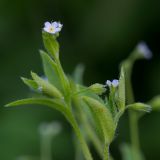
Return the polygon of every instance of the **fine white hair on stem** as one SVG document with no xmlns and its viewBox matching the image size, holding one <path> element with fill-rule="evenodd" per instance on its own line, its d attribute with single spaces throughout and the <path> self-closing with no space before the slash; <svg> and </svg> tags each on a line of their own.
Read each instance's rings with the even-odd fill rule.
<svg viewBox="0 0 160 160">
<path fill-rule="evenodd" d="M 107 80 L 106 83 L 106 85 L 110 87 L 112 83 L 110 80 Z"/>
</svg>

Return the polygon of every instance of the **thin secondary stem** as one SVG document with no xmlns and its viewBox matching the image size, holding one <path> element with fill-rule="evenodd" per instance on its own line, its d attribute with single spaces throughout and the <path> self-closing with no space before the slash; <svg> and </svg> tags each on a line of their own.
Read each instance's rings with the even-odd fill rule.
<svg viewBox="0 0 160 160">
<path fill-rule="evenodd" d="M 93 159 L 90 152 L 86 142 L 82 134 L 81 133 L 81 132 L 76 122 L 74 122 L 73 125 L 73 127 L 75 131 L 75 133 L 77 137 L 78 138 L 82 148 L 82 150 L 84 154 L 86 160 L 93 160 Z"/>
<path fill-rule="evenodd" d="M 52 160 L 52 156 L 51 143 L 51 139 L 53 139 L 49 136 L 41 135 L 41 160 Z"/>
<path fill-rule="evenodd" d="M 131 144 L 134 149 L 138 151 L 140 151 L 139 133 L 138 130 L 138 120 L 137 113 L 134 111 L 129 111 L 129 116 L 130 130 Z M 129 104 L 134 103 L 134 96 L 132 87 L 131 82 L 132 69 L 133 67 L 134 61 L 130 60 L 123 62 L 125 63 L 125 67 L 127 75 L 126 80 L 126 85 L 128 93 L 127 91 L 126 95 L 127 93 L 127 101 L 128 99 L 127 103 Z M 135 158 L 134 156 L 134 160 L 136 160 Z"/>
<path fill-rule="evenodd" d="M 138 129 L 138 124 L 137 113 L 136 113 L 133 111 L 129 111 L 130 126 L 130 131 L 131 139 L 132 147 L 134 147 L 134 149 L 139 150 L 140 150 L 139 134 Z"/>
<path fill-rule="evenodd" d="M 75 133 L 79 141 L 80 145 L 82 149 L 82 151 L 86 160 L 93 160 L 93 159 L 88 146 L 82 134 L 76 121 L 70 110 L 67 110 L 65 114 L 66 117 L 72 126 Z"/>
</svg>

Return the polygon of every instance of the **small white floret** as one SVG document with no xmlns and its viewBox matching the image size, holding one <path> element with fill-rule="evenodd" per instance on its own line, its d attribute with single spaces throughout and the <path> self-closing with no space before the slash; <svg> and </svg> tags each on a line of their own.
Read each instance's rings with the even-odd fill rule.
<svg viewBox="0 0 160 160">
<path fill-rule="evenodd" d="M 56 34 L 56 33 L 60 32 L 63 26 L 60 22 L 55 22 L 49 23 L 51 22 L 45 22 L 44 25 L 43 31 L 44 29 L 44 31 L 52 34 Z"/>
<path fill-rule="evenodd" d="M 112 83 L 110 80 L 107 80 L 106 83 L 106 85 L 110 87 Z"/>
</svg>

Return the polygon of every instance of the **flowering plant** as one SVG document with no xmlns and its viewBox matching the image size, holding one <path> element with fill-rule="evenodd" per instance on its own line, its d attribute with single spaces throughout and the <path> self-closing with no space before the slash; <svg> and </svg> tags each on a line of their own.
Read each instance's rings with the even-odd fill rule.
<svg viewBox="0 0 160 160">
<path fill-rule="evenodd" d="M 68 122 L 70 123 L 76 136 L 75 142 L 81 149 L 83 154 L 82 159 L 83 157 L 87 160 L 94 160 L 89 147 L 92 142 L 102 160 L 108 160 L 113 159 L 109 152 L 110 145 L 114 139 L 119 120 L 126 110 L 129 110 L 131 133 L 131 145 L 123 145 L 122 150 L 124 160 L 142 160 L 143 156 L 140 149 L 138 133 L 138 120 L 146 113 L 151 111 L 151 105 L 156 106 L 159 101 L 159 98 L 154 99 L 149 103 L 134 102 L 134 98 L 131 83 L 131 74 L 134 62 L 139 59 L 144 58 L 149 59 L 153 56 L 147 47 L 144 42 L 140 43 L 126 60 L 121 63 L 119 79 L 109 80 L 104 84 L 95 83 L 88 87 L 82 84 L 83 66 L 79 65 L 72 76 L 67 76 L 62 67 L 59 56 L 59 44 L 57 39 L 62 28 L 62 24 L 58 22 L 51 22 L 53 23 L 46 22 L 42 32 L 43 41 L 46 51 L 40 50 L 44 71 L 46 78 L 42 78 L 35 73 L 31 72 L 32 79 L 24 78 L 22 77 L 23 82 L 35 92 L 38 93 L 36 97 L 29 98 L 20 100 L 7 104 L 6 107 L 11 107 L 20 105 L 33 104 L 44 105 L 57 110 L 63 114 Z M 77 160 L 81 158 L 81 155 L 76 155 Z"/>
</svg>

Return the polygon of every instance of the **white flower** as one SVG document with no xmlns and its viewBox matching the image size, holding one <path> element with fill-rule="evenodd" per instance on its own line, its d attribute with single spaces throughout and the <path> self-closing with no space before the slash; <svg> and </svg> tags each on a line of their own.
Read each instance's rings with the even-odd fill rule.
<svg viewBox="0 0 160 160">
<path fill-rule="evenodd" d="M 140 42 L 137 46 L 137 48 L 140 53 L 141 54 L 145 57 L 143 58 L 150 59 L 152 58 L 152 53 L 145 42 Z"/>
<path fill-rule="evenodd" d="M 110 87 L 112 84 L 113 83 L 109 80 L 107 80 L 106 83 L 106 85 Z"/>
<path fill-rule="evenodd" d="M 43 28 L 45 32 L 52 33 L 50 34 L 55 34 L 61 31 L 63 25 L 59 22 L 55 22 L 49 23 L 51 22 L 45 22 L 44 24 L 44 28 Z"/>
<path fill-rule="evenodd" d="M 119 84 L 119 80 L 115 79 L 111 81 L 109 80 L 106 81 L 106 85 L 110 87 L 112 86 L 116 88 L 116 86 L 117 88 Z"/>
</svg>

